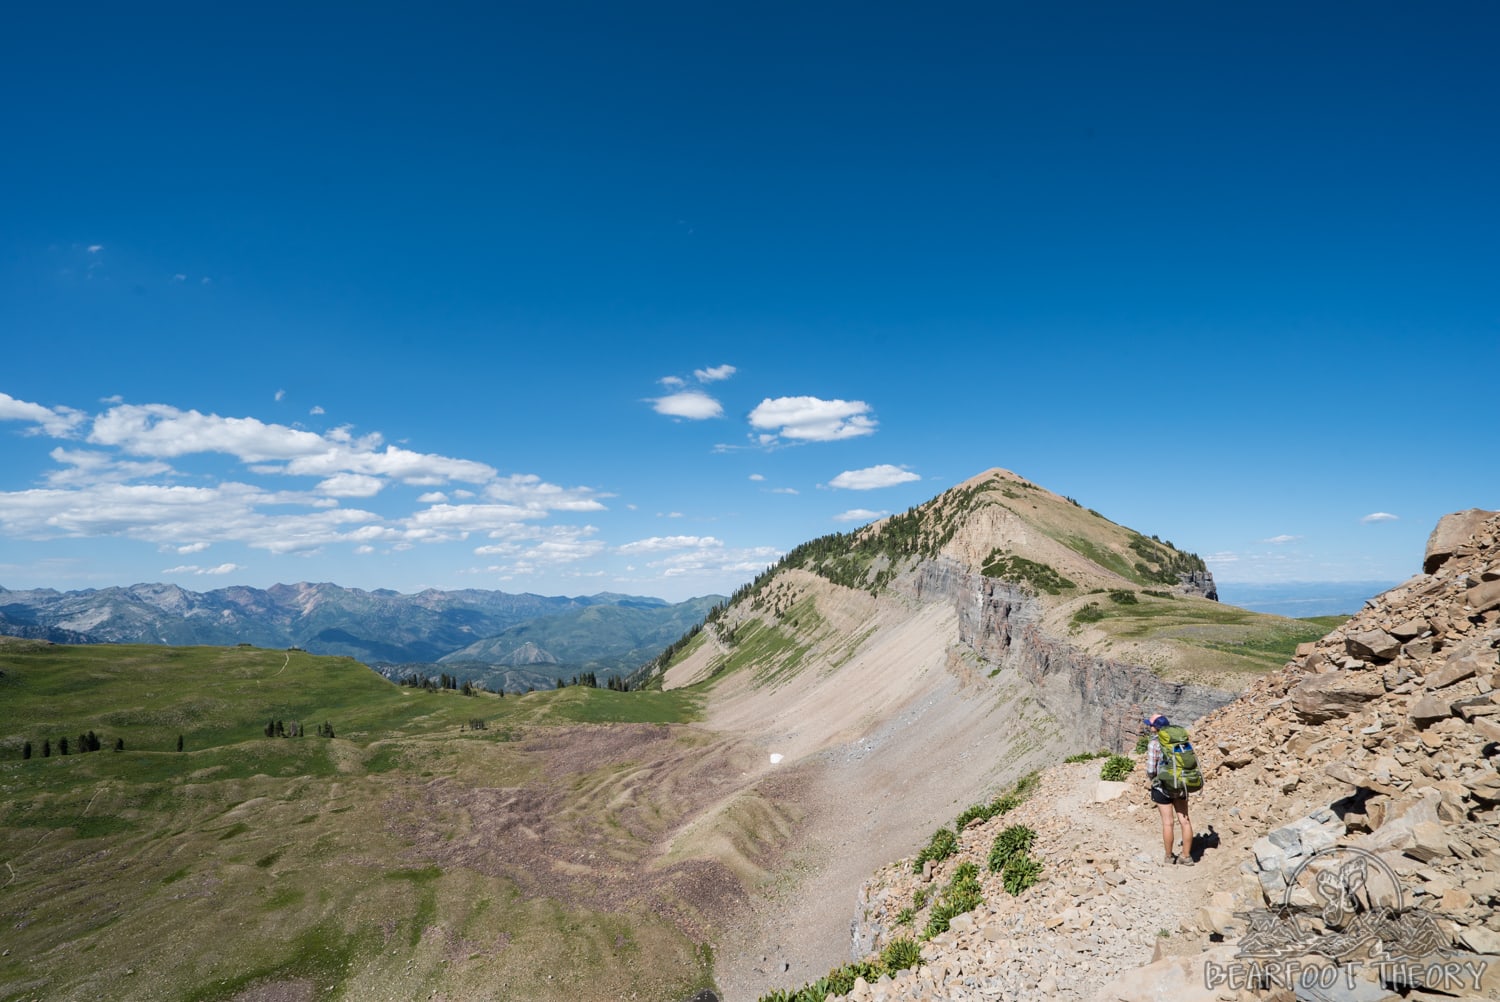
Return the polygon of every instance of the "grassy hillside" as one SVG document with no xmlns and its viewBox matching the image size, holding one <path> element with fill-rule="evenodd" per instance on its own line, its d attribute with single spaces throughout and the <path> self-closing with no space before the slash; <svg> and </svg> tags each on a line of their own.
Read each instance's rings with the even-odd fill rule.
<svg viewBox="0 0 1500 1002">
<path fill-rule="evenodd" d="M 286 998 L 371 999 L 428 997 L 565 999 L 678 997 L 709 980 L 699 943 L 712 925 L 685 869 L 653 869 L 654 833 L 675 821 L 677 808 L 640 779 L 654 769 L 688 774 L 703 753 L 701 733 L 675 725 L 696 715 L 695 696 L 678 693 L 628 694 L 577 688 L 502 699 L 400 688 L 348 660 L 250 648 L 64 647 L 10 641 L 0 647 L 0 918 L 6 931 L 0 966 L 0 999 L 237 999 L 254 989 Z M 265 737 L 266 723 L 303 724 L 303 738 Z M 103 750 L 80 754 L 77 742 L 93 730 Z M 315 734 L 326 721 L 337 737 Z"/>
</svg>

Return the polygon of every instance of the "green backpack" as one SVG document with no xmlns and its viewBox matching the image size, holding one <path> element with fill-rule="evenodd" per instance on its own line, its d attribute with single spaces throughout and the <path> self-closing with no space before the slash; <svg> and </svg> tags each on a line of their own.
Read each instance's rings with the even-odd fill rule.
<svg viewBox="0 0 1500 1002">
<path fill-rule="evenodd" d="M 1161 748 L 1162 758 L 1156 776 L 1156 781 L 1171 799 L 1179 799 L 1200 791 L 1203 785 L 1203 778 L 1186 729 L 1172 724 L 1157 731 L 1157 740 Z"/>
</svg>

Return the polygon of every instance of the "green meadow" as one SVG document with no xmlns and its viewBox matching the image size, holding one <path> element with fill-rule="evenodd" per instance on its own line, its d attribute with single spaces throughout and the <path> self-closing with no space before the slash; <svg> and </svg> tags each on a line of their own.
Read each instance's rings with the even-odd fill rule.
<svg viewBox="0 0 1500 1002">
<path fill-rule="evenodd" d="M 640 748 L 691 751 L 703 738 L 690 727 L 700 698 L 691 693 L 630 693 L 574 688 L 504 698 L 397 687 L 352 660 L 278 650 L 123 646 L 64 647 L 7 639 L 0 651 L 0 999 L 411 999 L 434 994 L 470 999 L 676 998 L 711 983 L 709 953 L 688 933 L 695 913 L 663 891 L 655 897 L 629 894 L 630 880 L 610 867 L 649 868 L 651 844 L 636 814 L 650 813 L 616 789 L 635 766 L 630 748 L 560 767 L 554 749 L 603 733 L 639 735 Z M 566 867 L 552 883 L 530 881 L 553 858 Z M 277 722 L 301 725 L 301 737 L 266 737 Z M 591 855 L 575 850 L 560 830 L 587 842 Z M 79 752 L 90 730 L 101 750 Z M 591 884 L 627 889 L 605 896 Z"/>
</svg>

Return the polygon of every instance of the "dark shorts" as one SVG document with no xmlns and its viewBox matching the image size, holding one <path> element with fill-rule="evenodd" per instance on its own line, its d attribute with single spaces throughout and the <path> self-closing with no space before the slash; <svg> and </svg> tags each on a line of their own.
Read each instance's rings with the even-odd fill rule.
<svg viewBox="0 0 1500 1002">
<path fill-rule="evenodd" d="M 1152 802 L 1159 805 L 1167 805 L 1175 803 L 1180 803 L 1185 805 L 1187 801 L 1187 797 L 1179 798 L 1175 801 L 1159 786 L 1153 785 L 1150 790 Z"/>
</svg>

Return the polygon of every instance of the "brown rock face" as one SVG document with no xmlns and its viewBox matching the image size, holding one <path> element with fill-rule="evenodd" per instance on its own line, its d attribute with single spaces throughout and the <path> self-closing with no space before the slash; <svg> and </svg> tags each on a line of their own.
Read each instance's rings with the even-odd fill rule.
<svg viewBox="0 0 1500 1002">
<path fill-rule="evenodd" d="M 1424 562 L 1424 573 L 1431 574 L 1451 557 L 1458 548 L 1468 543 L 1479 531 L 1486 521 L 1498 513 L 1479 509 L 1470 509 L 1445 516 L 1441 519 L 1430 536 L 1427 544 Z"/>
<path fill-rule="evenodd" d="M 1299 719 L 1309 723 L 1317 723 L 1349 715 L 1370 701 L 1384 694 L 1385 690 L 1381 675 L 1373 671 L 1352 671 L 1347 670 L 1309 676 L 1295 686 L 1289 694 L 1293 708 Z"/>
</svg>

